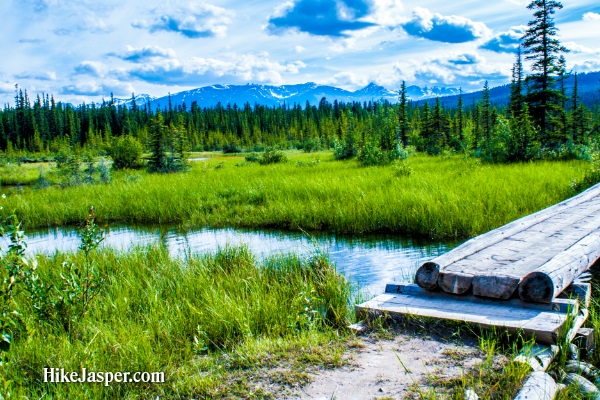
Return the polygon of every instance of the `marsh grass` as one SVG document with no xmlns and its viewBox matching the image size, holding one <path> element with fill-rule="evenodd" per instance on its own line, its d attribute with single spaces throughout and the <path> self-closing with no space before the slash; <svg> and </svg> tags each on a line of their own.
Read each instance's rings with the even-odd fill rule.
<svg viewBox="0 0 600 400">
<path fill-rule="evenodd" d="M 22 216 L 26 228 L 75 224 L 84 218 L 87 210 L 82 204 L 95 204 L 99 222 L 142 223 L 178 223 L 186 227 L 203 226 L 224 226 L 318 231 L 323 230 L 341 233 L 391 232 L 435 238 L 463 238 L 481 233 L 565 199 L 573 194 L 569 184 L 588 168 L 584 162 L 544 162 L 502 165 L 483 165 L 469 158 L 454 156 L 441 158 L 417 155 L 410 159 L 411 174 L 399 174 L 394 166 L 362 167 L 355 161 L 337 161 L 327 152 L 311 154 L 288 152 L 289 163 L 266 165 L 244 162 L 243 156 L 218 156 L 206 161 L 193 163 L 191 172 L 179 174 L 154 175 L 141 171 L 116 171 L 110 184 L 63 188 L 53 187 L 9 193 L 5 206 Z M 310 168 L 297 168 L 298 162 L 315 164 Z"/>
<path fill-rule="evenodd" d="M 165 248 L 154 246 L 121 253 L 106 249 L 93 256 L 94 265 L 105 278 L 103 287 L 90 304 L 88 312 L 67 332 L 58 322 L 38 320 L 24 292 L 17 293 L 15 299 L 21 318 L 10 350 L 4 354 L 1 369 L 2 391 L 15 397 L 69 399 L 108 398 L 184 398 L 247 397 L 268 398 L 276 388 L 306 382 L 311 366 L 336 366 L 342 363 L 344 331 L 350 316 L 350 286 L 323 255 L 317 254 L 305 260 L 292 255 L 275 257 L 259 263 L 246 247 L 226 247 L 211 255 L 191 255 L 185 260 L 171 258 Z M 95 383 L 69 384 L 46 383 L 42 381 L 44 367 L 78 371 L 84 366 L 90 371 L 135 371 L 164 372 L 167 380 L 162 384 L 113 384 L 109 387 Z M 61 265 L 65 262 L 81 265 L 88 261 L 82 252 L 49 256 L 37 256 L 39 278 L 56 289 L 61 287 Z"/>
</svg>

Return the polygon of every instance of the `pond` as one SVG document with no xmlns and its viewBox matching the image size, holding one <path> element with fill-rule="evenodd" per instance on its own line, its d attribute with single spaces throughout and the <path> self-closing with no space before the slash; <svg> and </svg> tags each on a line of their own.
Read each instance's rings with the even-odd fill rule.
<svg viewBox="0 0 600 400">
<path fill-rule="evenodd" d="M 183 257 L 186 253 L 201 254 L 214 252 L 220 247 L 245 244 L 261 259 L 275 254 L 292 253 L 307 256 L 318 250 L 324 251 L 336 265 L 337 269 L 362 289 L 372 294 L 381 294 L 387 283 L 412 281 L 416 268 L 424 262 L 451 249 L 459 243 L 453 242 L 436 242 L 412 239 L 395 235 L 357 235 L 353 236 L 324 234 L 311 234 L 265 230 L 249 230 L 225 228 L 218 229 L 208 228 L 193 230 L 183 230 L 177 227 L 151 226 L 112 226 L 106 229 L 106 237 L 102 245 L 124 250 L 135 245 L 146 245 L 160 242 L 175 256 Z M 81 243 L 77 228 L 57 228 L 36 231 L 27 233 L 28 254 L 75 251 Z M 6 249 L 7 239 L 3 238 L 2 247 Z"/>
</svg>

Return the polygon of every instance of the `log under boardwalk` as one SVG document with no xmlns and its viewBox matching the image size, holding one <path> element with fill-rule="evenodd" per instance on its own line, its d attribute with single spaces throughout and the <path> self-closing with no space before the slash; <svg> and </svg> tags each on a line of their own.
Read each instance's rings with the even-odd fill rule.
<svg viewBox="0 0 600 400">
<path fill-rule="evenodd" d="M 565 201 L 474 238 L 449 252 L 422 265 L 416 273 L 415 283 L 427 290 L 441 290 L 454 294 L 467 294 L 498 299 L 508 299 L 518 294 L 523 301 L 549 303 L 568 287 L 575 278 L 587 270 L 600 256 L 600 183 L 582 193 Z"/>
</svg>

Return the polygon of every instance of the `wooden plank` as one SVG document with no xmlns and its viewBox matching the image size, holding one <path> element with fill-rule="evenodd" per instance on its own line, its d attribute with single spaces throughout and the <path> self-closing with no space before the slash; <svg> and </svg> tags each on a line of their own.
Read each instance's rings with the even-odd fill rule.
<svg viewBox="0 0 600 400">
<path fill-rule="evenodd" d="M 580 308 L 589 308 L 591 300 L 591 296 L 592 290 L 590 283 L 576 283 L 574 282 L 566 289 L 560 294 L 559 298 L 577 299 L 580 304 Z"/>
<path fill-rule="evenodd" d="M 518 298 L 502 301 L 494 299 L 471 296 L 459 296 L 442 292 L 433 292 L 424 289 L 415 284 L 401 283 L 403 284 L 387 284 L 385 290 L 385 294 L 392 295 L 401 294 L 405 296 L 410 296 L 428 300 L 451 302 L 458 305 L 459 308 L 470 304 L 497 305 L 514 308 L 521 308 L 546 311 L 553 311 L 565 314 L 570 313 L 577 314 L 579 311 L 579 301 L 565 298 L 556 298 L 550 303 L 532 303 L 524 302 Z M 379 296 L 382 299 L 392 299 L 393 297 L 386 298 Z"/>
<path fill-rule="evenodd" d="M 554 399 L 558 388 L 556 382 L 547 372 L 537 371 L 531 374 L 524 384 L 521 390 L 516 394 L 515 400 L 550 400 Z"/>
<path fill-rule="evenodd" d="M 595 346 L 594 335 L 594 328 L 581 328 L 577 330 L 574 340 L 573 341 L 577 346 L 588 354 L 593 350 Z"/>
<path fill-rule="evenodd" d="M 540 304 L 529 304 L 525 307 L 515 306 L 524 304 L 517 299 L 506 302 L 502 301 L 473 297 L 455 296 L 441 292 L 431 292 L 418 287 L 417 285 L 395 286 L 388 285 L 388 292 L 356 307 L 357 315 L 370 315 L 374 312 L 393 316 L 412 315 L 430 318 L 444 319 L 471 323 L 486 327 L 502 328 L 514 332 L 520 332 L 526 337 L 534 337 L 540 343 L 552 344 L 556 342 L 560 328 L 564 323 L 568 314 L 564 312 L 553 311 L 554 307 L 570 310 L 575 313 L 579 310 L 577 300 L 561 299 L 556 299 L 558 305 Z M 403 293 L 396 294 L 391 291 Z"/>
<path fill-rule="evenodd" d="M 557 255 L 539 268 L 523 277 L 522 281 L 519 286 L 519 294 L 520 298 L 526 301 L 541 302 L 548 302 L 558 295 L 572 283 L 574 279 L 589 269 L 592 264 L 600 257 L 600 227 L 573 245 L 569 248 Z"/>
</svg>

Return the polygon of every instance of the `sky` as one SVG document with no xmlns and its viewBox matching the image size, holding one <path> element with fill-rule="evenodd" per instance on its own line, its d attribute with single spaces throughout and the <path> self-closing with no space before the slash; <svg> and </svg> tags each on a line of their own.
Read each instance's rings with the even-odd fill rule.
<svg viewBox="0 0 600 400">
<path fill-rule="evenodd" d="M 454 87 L 468 91 L 479 90 L 487 79 L 491 88 L 509 82 L 515 49 L 534 12 L 527 9 L 528 0 L 455 1 L 437 0 L 212 0 L 205 1 L 151 0 L 3 0 L 0 9 L 0 55 L 0 103 L 14 105 L 15 85 L 27 90 L 31 99 L 38 93 L 50 93 L 58 100 L 77 104 L 110 98 L 112 92 L 116 98 L 130 98 L 132 93 L 160 96 L 214 84 L 258 84 L 281 85 L 312 82 L 356 90 L 372 82 L 396 91 L 404 79 L 408 85 Z M 600 71 L 600 5 L 597 0 L 566 0 L 555 15 L 558 39 L 571 51 L 565 55 L 568 69 L 580 72 Z"/>
</svg>

